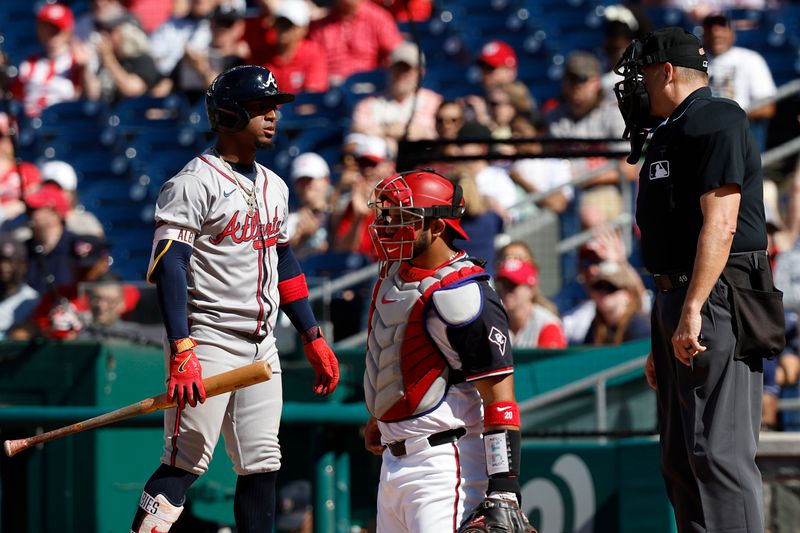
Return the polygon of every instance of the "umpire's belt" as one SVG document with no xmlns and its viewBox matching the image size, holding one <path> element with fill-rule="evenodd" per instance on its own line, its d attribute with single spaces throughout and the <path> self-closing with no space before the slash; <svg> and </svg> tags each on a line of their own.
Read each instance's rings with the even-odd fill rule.
<svg viewBox="0 0 800 533">
<path fill-rule="evenodd" d="M 690 273 L 686 272 L 678 272 L 680 273 L 666 274 L 657 274 L 653 275 L 655 287 L 660 291 L 665 292 L 681 288 L 687 286 L 690 281 Z"/>
<path fill-rule="evenodd" d="M 398 457 L 424 450 L 431 447 L 454 442 L 466 434 L 466 428 L 459 428 L 447 430 L 430 435 L 426 437 L 420 437 L 410 438 L 403 441 L 397 441 L 389 443 L 386 445 L 392 455 Z"/>
</svg>

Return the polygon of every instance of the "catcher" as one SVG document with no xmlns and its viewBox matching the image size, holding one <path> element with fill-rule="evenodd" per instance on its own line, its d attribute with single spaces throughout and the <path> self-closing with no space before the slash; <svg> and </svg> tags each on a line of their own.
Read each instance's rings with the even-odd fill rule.
<svg viewBox="0 0 800 533">
<path fill-rule="evenodd" d="M 418 170 L 386 177 L 375 188 L 369 202 L 377 217 L 369 230 L 383 269 L 372 294 L 364 385 L 366 402 L 371 415 L 365 434 L 365 447 L 383 458 L 378 495 L 377 532 L 535 532 L 520 508 L 520 414 L 514 398 L 512 356 L 505 311 L 482 266 L 452 244 L 456 238 L 468 239 L 458 220 L 465 210 L 460 187 L 437 173 Z"/>
</svg>

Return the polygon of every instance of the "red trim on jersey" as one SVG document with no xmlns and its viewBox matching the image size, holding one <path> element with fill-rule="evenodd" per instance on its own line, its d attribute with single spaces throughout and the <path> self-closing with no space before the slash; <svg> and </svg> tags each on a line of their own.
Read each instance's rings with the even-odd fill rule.
<svg viewBox="0 0 800 533">
<path fill-rule="evenodd" d="M 212 163 L 202 155 L 198 155 L 199 160 L 200 159 L 213 168 L 232 183 L 239 187 L 238 182 L 232 177 L 228 175 Z"/>
<path fill-rule="evenodd" d="M 259 248 L 257 251 L 258 253 L 258 274 L 256 298 L 259 305 L 259 312 L 256 321 L 257 322 L 255 332 L 254 330 L 253 335 L 257 335 L 261 328 L 261 323 L 264 312 L 263 302 L 261 296 L 262 288 L 263 266 L 264 249 Z"/>
<path fill-rule="evenodd" d="M 434 291 L 479 272 L 484 272 L 481 267 L 466 266 L 447 275 L 441 281 L 433 282 L 414 304 L 409 314 L 405 331 L 401 345 L 400 365 L 404 387 L 404 395 L 379 418 L 383 421 L 393 421 L 405 419 L 413 414 L 433 383 L 442 373 L 448 364 L 438 348 L 429 338 L 424 326 L 426 305 Z M 376 293 L 372 300 L 374 305 Z M 370 324 L 372 316 L 370 312 Z"/>
<path fill-rule="evenodd" d="M 518 404 L 514 401 L 499 401 L 491 404 L 486 408 L 484 416 L 484 424 L 486 427 L 491 426 L 501 426 L 510 425 L 519 428 L 520 424 L 520 414 Z"/>
<path fill-rule="evenodd" d="M 178 448 L 177 444 L 180 432 L 179 430 L 180 426 L 180 422 L 183 410 L 179 405 L 176 409 L 176 417 L 175 424 L 173 429 L 172 442 L 172 450 L 170 460 L 170 466 L 175 466 L 175 462 Z"/>
<path fill-rule="evenodd" d="M 498 376 L 513 373 L 513 366 L 500 369 L 496 369 L 481 373 L 465 377 L 465 381 L 473 381 L 489 377 Z"/>
<path fill-rule="evenodd" d="M 456 474 L 455 497 L 453 512 L 453 532 L 456 533 L 459 525 L 458 520 L 459 489 L 461 482 L 461 476 L 460 459 L 459 450 L 456 442 L 451 443 L 454 450 L 455 458 Z"/>
<path fill-rule="evenodd" d="M 283 305 L 308 297 L 309 293 L 305 275 L 301 273 L 301 274 L 287 280 L 281 281 L 278 284 L 278 289 L 280 296 L 280 304 Z"/>
</svg>

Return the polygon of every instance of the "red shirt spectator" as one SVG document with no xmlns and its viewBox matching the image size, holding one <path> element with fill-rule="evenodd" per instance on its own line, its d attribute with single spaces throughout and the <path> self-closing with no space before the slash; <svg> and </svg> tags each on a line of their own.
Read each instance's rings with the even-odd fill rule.
<svg viewBox="0 0 800 533">
<path fill-rule="evenodd" d="M 260 57 L 254 54 L 253 61 L 266 67 L 273 73 L 281 90 L 293 93 L 304 92 L 320 92 L 328 90 L 328 69 L 325 51 L 316 43 L 306 39 L 310 18 L 310 12 L 305 0 L 283 0 L 275 12 L 275 28 L 276 36 L 274 45 L 265 49 Z"/>
<path fill-rule="evenodd" d="M 311 25 L 310 38 L 326 51 L 328 58 L 328 66 L 331 83 L 339 84 L 352 73 L 373 70 L 384 64 L 387 57 L 403 40 L 396 25 L 389 12 L 370 1 L 358 0 L 337 0 L 329 15 Z"/>
<path fill-rule="evenodd" d="M 430 18 L 432 11 L 432 0 L 373 0 L 376 4 L 387 8 L 398 22 L 406 22 L 411 20 L 418 21 L 425 21 Z"/>
<path fill-rule="evenodd" d="M 142 27 L 148 34 L 151 33 L 172 16 L 173 8 L 173 2 L 161 0 L 127 0 L 124 3 L 132 14 L 136 16 L 141 23 Z"/>
<path fill-rule="evenodd" d="M 25 113 L 29 116 L 38 116 L 45 107 L 59 102 L 74 100 L 80 96 L 80 82 L 84 65 L 80 65 L 71 47 L 72 34 L 74 26 L 74 17 L 72 11 L 66 6 L 59 4 L 47 4 L 37 13 L 37 36 L 45 51 L 43 54 L 36 54 L 23 61 L 19 68 L 19 74 L 13 89 L 14 95 L 24 103 Z"/>
</svg>

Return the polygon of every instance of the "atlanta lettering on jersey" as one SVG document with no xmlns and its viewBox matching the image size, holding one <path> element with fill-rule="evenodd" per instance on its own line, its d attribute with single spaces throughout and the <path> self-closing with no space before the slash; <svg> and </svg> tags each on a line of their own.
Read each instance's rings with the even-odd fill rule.
<svg viewBox="0 0 800 533">
<path fill-rule="evenodd" d="M 216 245 L 220 244 L 226 237 L 230 237 L 234 243 L 240 243 L 254 241 L 253 246 L 256 250 L 263 247 L 273 246 L 277 243 L 282 223 L 278 216 L 278 209 L 275 207 L 273 218 L 265 224 L 261 224 L 258 210 L 251 216 L 245 213 L 244 218 L 244 224 L 238 221 L 240 210 L 234 212 L 223 231 L 216 235 L 210 239 L 211 244 Z"/>
</svg>

